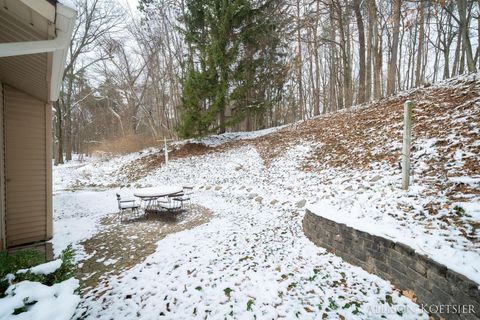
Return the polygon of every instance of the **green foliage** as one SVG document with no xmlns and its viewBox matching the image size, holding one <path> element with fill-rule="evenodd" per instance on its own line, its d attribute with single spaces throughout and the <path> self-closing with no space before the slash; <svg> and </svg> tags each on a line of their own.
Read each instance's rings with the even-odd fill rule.
<svg viewBox="0 0 480 320">
<path fill-rule="evenodd" d="M 283 58 L 285 50 L 281 33 L 285 18 L 281 9 L 283 1 L 257 0 L 186 0 L 186 13 L 181 17 L 185 25 L 184 35 L 189 48 L 189 55 L 186 75 L 183 81 L 181 120 L 177 129 L 181 137 L 188 138 L 201 136 L 214 132 L 222 132 L 241 121 L 248 115 L 254 113 L 260 115 L 278 98 L 286 76 L 286 64 Z M 231 110 L 227 116 L 227 109 Z"/>
<path fill-rule="evenodd" d="M 76 266 L 74 263 L 74 257 L 75 253 L 72 247 L 72 245 L 70 245 L 65 249 L 63 250 L 59 257 L 62 261 L 62 263 L 60 267 L 54 274 L 56 278 L 54 283 L 59 282 L 61 282 L 75 276 Z"/>
<path fill-rule="evenodd" d="M 465 215 L 465 210 L 461 207 L 457 205 L 453 208 L 453 209 L 456 215 L 460 216 Z"/>
<path fill-rule="evenodd" d="M 329 303 L 328 308 L 330 308 L 332 310 L 337 310 L 339 307 L 333 298 L 330 297 L 328 300 L 329 300 Z"/>
<path fill-rule="evenodd" d="M 25 249 L 16 252 L 10 255 L 8 255 L 7 251 L 0 251 L 0 298 L 4 297 L 4 294 L 7 289 L 9 285 L 8 280 L 4 278 L 8 274 L 14 274 L 17 270 L 21 269 L 25 269 L 45 262 L 45 258 L 43 254 L 37 250 L 29 250 Z"/>
<path fill-rule="evenodd" d="M 0 281 L 0 298 L 6 297 L 5 296 L 5 292 L 8 288 L 9 287 L 9 283 L 7 279 L 3 278 Z"/>
<path fill-rule="evenodd" d="M 31 301 L 30 302 L 29 297 L 27 297 L 23 299 L 24 306 L 17 308 L 14 309 L 13 315 L 15 315 L 28 311 L 29 307 L 37 303 L 38 301 L 35 300 Z"/>
<path fill-rule="evenodd" d="M 393 300 L 392 296 L 387 294 L 385 297 L 385 299 L 389 306 L 392 306 L 393 302 Z"/>
<path fill-rule="evenodd" d="M 231 292 L 234 291 L 230 288 L 228 287 L 224 289 L 225 296 L 226 295 L 229 299 L 231 296 Z"/>
<path fill-rule="evenodd" d="M 205 74 L 194 70 L 193 68 L 189 68 L 186 78 L 183 85 L 182 106 L 181 120 L 177 130 L 182 137 L 187 138 L 191 138 L 195 136 L 208 134 L 210 129 L 210 125 L 215 119 L 216 115 L 213 109 L 205 109 L 200 102 L 211 99 L 212 98 L 211 93 L 212 88 L 216 83 Z"/>
<path fill-rule="evenodd" d="M 252 311 L 252 307 L 254 303 L 255 302 L 251 299 L 249 299 L 247 303 L 247 309 L 245 310 L 250 311 Z"/>
<path fill-rule="evenodd" d="M 37 250 L 26 249 L 15 252 L 9 256 L 6 251 L 0 251 L 0 278 L 4 278 L 7 274 L 14 273 L 20 269 L 25 269 L 45 262 L 45 258 L 43 254 Z"/>
<path fill-rule="evenodd" d="M 63 250 L 59 257 L 62 261 L 61 266 L 54 272 L 46 275 L 38 274 L 34 274 L 29 271 L 17 274 L 17 271 L 21 269 L 27 269 L 40 264 L 45 263 L 45 257 L 39 250 L 22 250 L 10 255 L 5 252 L 0 252 L 0 297 L 4 297 L 9 284 L 5 277 L 8 274 L 14 274 L 15 276 L 14 282 L 20 282 L 25 280 L 38 282 L 50 286 L 56 283 L 59 283 L 74 276 L 76 267 L 74 263 L 74 250 L 70 244 L 65 250 Z"/>
</svg>

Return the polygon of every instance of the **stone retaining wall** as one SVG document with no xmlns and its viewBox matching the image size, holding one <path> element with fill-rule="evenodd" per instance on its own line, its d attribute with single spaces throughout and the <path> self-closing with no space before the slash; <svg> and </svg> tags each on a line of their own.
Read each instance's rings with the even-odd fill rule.
<svg viewBox="0 0 480 320">
<path fill-rule="evenodd" d="M 398 289 L 414 293 L 419 304 L 438 318 L 455 319 L 480 319 L 480 295 L 479 284 L 455 272 L 425 256 L 416 252 L 409 246 L 363 232 L 314 214 L 307 209 L 303 222 L 303 229 L 306 236 L 317 245 L 325 248 L 341 257 L 347 262 L 356 265 L 393 283 Z M 463 308 L 464 313 L 452 313 L 454 306 L 456 310 Z M 448 307 L 451 313 L 446 313 Z"/>
</svg>

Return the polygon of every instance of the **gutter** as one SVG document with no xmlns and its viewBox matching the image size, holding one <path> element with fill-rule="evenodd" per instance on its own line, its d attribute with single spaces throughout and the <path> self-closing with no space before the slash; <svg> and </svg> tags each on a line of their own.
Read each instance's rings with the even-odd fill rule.
<svg viewBox="0 0 480 320">
<path fill-rule="evenodd" d="M 62 81 L 64 65 L 65 65 L 68 49 L 75 24 L 76 12 L 73 8 L 62 4 L 58 2 L 56 6 L 56 19 L 55 23 L 57 38 L 50 40 L 30 41 L 18 42 L 0 43 L 0 57 L 7 57 L 32 54 L 53 52 L 52 67 L 52 75 L 51 75 L 49 100 L 54 101 L 58 100 Z"/>
</svg>

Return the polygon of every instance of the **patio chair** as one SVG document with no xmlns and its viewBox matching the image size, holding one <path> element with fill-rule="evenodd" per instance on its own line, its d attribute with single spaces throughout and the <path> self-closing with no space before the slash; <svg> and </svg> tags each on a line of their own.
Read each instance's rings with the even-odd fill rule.
<svg viewBox="0 0 480 320">
<path fill-rule="evenodd" d="M 177 210 L 182 209 L 182 202 L 175 200 L 176 195 L 171 195 L 167 197 L 166 200 L 158 201 L 157 202 L 159 207 L 160 207 L 167 210 L 168 211 L 173 211 Z"/>
<path fill-rule="evenodd" d="M 186 203 L 190 203 L 190 196 L 186 194 L 188 193 L 182 192 L 181 192 L 174 195 L 170 196 L 174 202 L 175 202 L 179 203 L 181 208 L 183 208 L 185 202 Z M 189 194 L 191 194 L 190 192 Z"/>
<path fill-rule="evenodd" d="M 124 212 L 127 210 L 131 210 L 132 213 L 136 215 L 139 213 L 140 204 L 137 204 L 135 199 L 123 199 L 123 201 L 119 193 L 116 194 L 117 198 L 119 211 L 121 221 L 123 221 Z"/>
<path fill-rule="evenodd" d="M 190 196 L 190 197 L 194 194 L 193 189 L 195 187 L 188 185 L 181 187 L 183 188 L 183 192 L 186 196 Z"/>
<path fill-rule="evenodd" d="M 148 211 L 148 210 L 152 210 L 156 208 L 157 200 L 158 202 L 158 197 L 142 197 L 141 200 L 141 204 L 144 203 L 144 209 Z"/>
</svg>

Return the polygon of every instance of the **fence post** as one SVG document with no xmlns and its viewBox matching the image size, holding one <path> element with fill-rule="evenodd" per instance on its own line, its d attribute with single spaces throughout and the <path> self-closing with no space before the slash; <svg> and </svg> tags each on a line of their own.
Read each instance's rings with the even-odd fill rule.
<svg viewBox="0 0 480 320">
<path fill-rule="evenodd" d="M 409 100 L 404 103 L 404 129 L 403 138 L 402 161 L 402 187 L 404 190 L 408 190 L 410 182 L 410 171 L 411 167 L 410 158 L 411 134 L 411 120 L 413 108 L 413 103 Z"/>
</svg>

